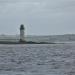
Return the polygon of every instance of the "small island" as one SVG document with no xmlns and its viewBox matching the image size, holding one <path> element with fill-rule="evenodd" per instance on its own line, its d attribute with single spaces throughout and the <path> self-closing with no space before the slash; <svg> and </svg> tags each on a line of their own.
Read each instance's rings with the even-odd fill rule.
<svg viewBox="0 0 75 75">
<path fill-rule="evenodd" d="M 55 43 L 42 42 L 35 42 L 31 41 L 19 42 L 21 41 L 17 42 L 5 41 L 0 41 L 0 44 L 57 44 Z"/>
<path fill-rule="evenodd" d="M 20 27 L 20 37 L 19 41 L 0 41 L 0 44 L 56 44 L 54 43 L 42 42 L 40 42 L 28 41 L 25 40 L 25 28 L 23 24 L 21 24 Z"/>
</svg>

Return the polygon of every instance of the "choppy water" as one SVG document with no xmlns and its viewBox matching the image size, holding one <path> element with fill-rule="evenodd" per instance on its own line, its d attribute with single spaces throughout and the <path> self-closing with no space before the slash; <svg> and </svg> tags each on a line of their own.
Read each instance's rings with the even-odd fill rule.
<svg viewBox="0 0 75 75">
<path fill-rule="evenodd" d="M 50 44 L 49 46 L 49 44 L 39 45 L 0 45 L 0 75 L 75 75 L 75 45 L 74 43 L 71 43 L 67 44 L 52 44 L 54 45 Z"/>
</svg>

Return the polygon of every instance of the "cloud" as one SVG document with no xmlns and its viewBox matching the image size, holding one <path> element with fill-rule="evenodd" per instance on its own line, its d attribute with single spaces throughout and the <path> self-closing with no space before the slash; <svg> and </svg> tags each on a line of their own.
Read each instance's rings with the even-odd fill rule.
<svg viewBox="0 0 75 75">
<path fill-rule="evenodd" d="M 74 23 L 75 15 L 75 1 L 73 0 L 0 0 L 0 21 L 1 21 L 0 23 L 1 27 L 5 26 L 9 28 L 11 25 L 14 29 L 15 25 L 17 28 L 17 25 L 22 23 L 27 24 L 28 32 L 30 34 L 50 34 L 57 33 L 62 32 L 60 33 L 65 33 L 69 31 L 69 28 L 68 29 L 67 31 L 67 25 L 68 27 L 72 28 L 72 27 L 74 28 L 75 21 Z M 38 32 L 37 28 L 39 29 L 40 33 Z M 7 32 L 9 33 L 9 31 L 7 28 Z M 16 31 L 17 30 L 14 30 L 14 34 Z M 58 31 L 56 30 L 61 29 Z M 11 33 L 13 31 L 12 29 Z M 41 28 L 44 27 L 43 29 Z M 40 26 L 40 30 L 39 28 Z M 64 28 L 64 32 L 63 30 Z"/>
</svg>

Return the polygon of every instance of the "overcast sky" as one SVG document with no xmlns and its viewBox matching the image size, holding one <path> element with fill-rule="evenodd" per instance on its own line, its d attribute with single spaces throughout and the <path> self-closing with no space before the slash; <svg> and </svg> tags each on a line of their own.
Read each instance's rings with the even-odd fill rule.
<svg viewBox="0 0 75 75">
<path fill-rule="evenodd" d="M 0 0 L 0 34 L 19 34 L 19 28 L 20 24 L 24 24 L 26 29 L 26 34 L 31 35 L 47 35 L 62 34 L 67 34 L 71 33 L 74 34 L 75 32 L 75 0 Z"/>
</svg>

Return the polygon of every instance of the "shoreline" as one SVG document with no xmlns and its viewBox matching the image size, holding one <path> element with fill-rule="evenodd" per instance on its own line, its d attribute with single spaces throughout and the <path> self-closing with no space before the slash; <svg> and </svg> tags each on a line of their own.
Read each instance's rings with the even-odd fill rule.
<svg viewBox="0 0 75 75">
<path fill-rule="evenodd" d="M 57 44 L 55 43 L 43 42 L 39 42 L 27 41 L 20 42 L 20 41 L 15 42 L 9 41 L 0 41 L 0 44 Z"/>
</svg>

